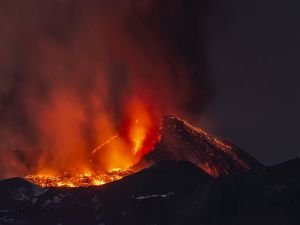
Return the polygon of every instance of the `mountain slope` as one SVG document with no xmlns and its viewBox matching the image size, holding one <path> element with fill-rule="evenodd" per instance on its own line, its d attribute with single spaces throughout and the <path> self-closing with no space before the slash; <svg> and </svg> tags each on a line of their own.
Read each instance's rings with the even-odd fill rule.
<svg viewBox="0 0 300 225">
<path fill-rule="evenodd" d="M 140 165 L 147 165 L 163 160 L 181 160 L 190 161 L 212 176 L 216 177 L 229 174 L 233 172 L 237 172 L 246 171 L 253 168 L 262 166 L 258 161 L 248 154 L 234 145 L 211 136 L 202 130 L 194 127 L 185 121 L 174 116 L 165 116 L 162 122 L 161 135 L 161 139 L 157 144 L 154 150 L 144 157 L 140 163 Z"/>
</svg>

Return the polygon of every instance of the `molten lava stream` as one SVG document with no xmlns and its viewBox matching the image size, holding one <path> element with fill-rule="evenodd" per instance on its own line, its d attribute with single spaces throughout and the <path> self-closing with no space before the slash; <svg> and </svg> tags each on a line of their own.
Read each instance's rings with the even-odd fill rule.
<svg viewBox="0 0 300 225">
<path fill-rule="evenodd" d="M 118 170 L 109 172 L 105 173 L 93 174 L 88 174 L 70 175 L 66 173 L 60 176 L 44 175 L 29 175 L 25 177 L 25 178 L 34 183 L 43 187 L 80 187 L 97 186 L 101 185 L 118 180 L 128 175 L 132 174 L 132 172 L 128 170 L 122 171 L 124 170 Z"/>
</svg>

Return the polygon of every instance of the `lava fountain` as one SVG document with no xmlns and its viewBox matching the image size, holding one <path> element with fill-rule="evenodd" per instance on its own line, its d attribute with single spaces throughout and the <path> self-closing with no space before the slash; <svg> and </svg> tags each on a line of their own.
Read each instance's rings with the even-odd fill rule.
<svg viewBox="0 0 300 225">
<path fill-rule="evenodd" d="M 106 141 L 90 151 L 89 160 L 81 162 L 82 170 L 75 169 L 71 167 L 61 170 L 59 165 L 56 166 L 52 165 L 50 167 L 45 163 L 39 166 L 41 167 L 34 174 L 28 175 L 25 178 L 43 187 L 79 187 L 103 185 L 103 184 L 115 181 L 135 172 L 138 168 L 134 170 L 129 169 L 134 165 L 138 163 L 145 154 L 154 149 L 155 144 L 159 141 L 159 121 L 154 121 L 152 115 L 147 111 L 142 103 L 135 103 L 130 105 L 130 109 L 122 126 L 118 133 L 110 138 Z M 99 169 L 98 165 L 105 165 L 105 169 L 99 170 Z M 75 157 L 71 155 L 70 157 Z"/>
</svg>

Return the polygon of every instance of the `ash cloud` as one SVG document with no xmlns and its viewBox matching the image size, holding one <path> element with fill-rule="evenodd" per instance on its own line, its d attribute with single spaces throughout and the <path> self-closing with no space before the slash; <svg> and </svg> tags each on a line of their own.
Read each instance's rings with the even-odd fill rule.
<svg viewBox="0 0 300 225">
<path fill-rule="evenodd" d="M 179 0 L 171 1 L 145 0 L 141 1 L 127 0 L 78 1 L 64 0 L 43 1 L 37 0 L 20 1 L 14 0 L 0 2 L 0 127 L 0 160 L 1 168 L 0 177 L 24 175 L 44 161 L 53 161 L 59 165 L 80 165 L 80 160 L 86 160 L 85 150 L 90 149 L 113 133 L 122 121 L 128 98 L 136 99 L 147 102 L 150 110 L 159 116 L 165 113 L 175 113 L 187 115 L 198 115 L 211 97 L 213 92 L 212 84 L 207 77 L 204 42 L 205 20 L 211 4 L 207 1 L 189 1 Z"/>
</svg>

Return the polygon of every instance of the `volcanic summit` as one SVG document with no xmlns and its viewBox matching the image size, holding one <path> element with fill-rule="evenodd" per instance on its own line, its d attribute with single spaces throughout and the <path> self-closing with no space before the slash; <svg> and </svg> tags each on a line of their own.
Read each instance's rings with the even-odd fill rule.
<svg viewBox="0 0 300 225">
<path fill-rule="evenodd" d="M 153 150 L 143 158 L 140 164 L 154 163 L 163 160 L 173 160 L 177 161 L 180 160 L 189 161 L 193 163 L 210 175 L 216 177 L 230 174 L 234 172 L 239 172 L 246 171 L 253 168 L 261 166 L 259 162 L 247 153 L 236 146 L 226 141 L 217 138 L 210 135 L 204 131 L 191 125 L 186 121 L 175 116 L 170 115 L 163 118 L 160 132 L 161 138 Z"/>
</svg>

